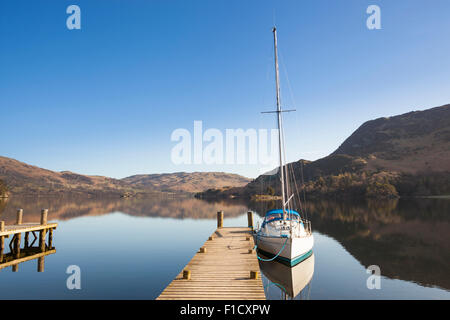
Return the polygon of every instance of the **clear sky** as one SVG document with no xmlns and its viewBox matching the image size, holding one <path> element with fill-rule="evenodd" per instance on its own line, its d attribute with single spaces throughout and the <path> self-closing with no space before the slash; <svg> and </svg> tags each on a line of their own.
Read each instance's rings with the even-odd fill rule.
<svg viewBox="0 0 450 320">
<path fill-rule="evenodd" d="M 193 120 L 202 120 L 204 129 L 270 128 L 275 126 L 274 116 L 259 113 L 275 108 L 274 87 L 272 25 L 277 24 L 280 54 L 281 90 L 284 107 L 299 110 L 285 117 L 288 160 L 317 159 L 331 153 L 364 121 L 450 103 L 450 2 L 446 0 L 377 0 L 315 1 L 213 0 L 102 0 L 56 0 L 36 1 L 2 0 L 0 4 L 0 114 L 1 124 L 0 155 L 56 171 L 68 170 L 84 174 L 104 175 L 119 178 L 135 174 L 186 171 L 228 171 L 254 177 L 258 175 L 258 167 L 253 165 L 175 165 L 171 160 L 171 151 L 176 143 L 169 139 L 176 128 L 185 128 L 193 132 Z M 367 7 L 373 3 L 381 8 L 381 30 L 370 30 L 366 27 Z M 81 9 L 81 30 L 68 30 L 66 7 L 76 3 Z"/>
</svg>

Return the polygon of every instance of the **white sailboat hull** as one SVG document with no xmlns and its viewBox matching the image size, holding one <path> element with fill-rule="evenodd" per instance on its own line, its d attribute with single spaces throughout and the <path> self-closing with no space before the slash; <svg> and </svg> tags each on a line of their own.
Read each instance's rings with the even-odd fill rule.
<svg viewBox="0 0 450 320">
<path fill-rule="evenodd" d="M 293 266 L 308 258 L 312 254 L 312 250 L 314 243 L 313 235 L 311 234 L 306 236 L 289 238 L 272 236 L 267 236 L 259 234 L 255 234 L 255 241 L 258 250 L 268 257 L 273 258 L 276 256 L 275 260 L 282 262 L 291 266 Z"/>
</svg>

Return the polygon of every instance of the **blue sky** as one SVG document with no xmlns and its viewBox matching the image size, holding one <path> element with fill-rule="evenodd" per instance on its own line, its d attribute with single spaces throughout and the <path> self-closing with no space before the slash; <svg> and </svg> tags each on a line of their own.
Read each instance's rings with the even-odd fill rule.
<svg viewBox="0 0 450 320">
<path fill-rule="evenodd" d="M 0 155 L 56 171 L 67 170 L 84 174 L 104 175 L 119 178 L 134 174 L 185 171 L 227 171 L 254 177 L 260 172 L 255 165 L 174 165 L 171 160 L 171 150 L 176 143 L 169 139 L 176 128 L 185 128 L 193 132 L 193 120 L 202 120 L 204 129 L 251 128 L 272 128 L 275 124 L 273 116 L 259 113 L 274 108 L 273 48 L 271 26 L 277 24 L 280 52 L 281 91 L 284 106 L 299 110 L 285 119 L 289 162 L 303 158 L 314 160 L 329 154 L 364 121 L 450 103 L 450 25 L 448 0 L 421 0 L 271 1 L 197 0 L 193 1 L 81 0 L 0 1 L 0 116 L 2 127 Z M 366 9 L 371 3 L 381 7 L 381 30 L 368 30 Z M 81 9 L 81 30 L 68 30 L 66 7 L 76 3 Z"/>
</svg>

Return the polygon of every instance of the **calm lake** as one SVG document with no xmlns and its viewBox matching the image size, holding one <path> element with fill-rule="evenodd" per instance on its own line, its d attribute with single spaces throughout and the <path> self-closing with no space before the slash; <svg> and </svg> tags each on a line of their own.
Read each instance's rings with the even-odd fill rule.
<svg viewBox="0 0 450 320">
<path fill-rule="evenodd" d="M 273 207 L 275 203 L 210 202 L 189 198 L 115 199 L 63 198 L 15 198 L 0 202 L 0 219 L 11 225 L 15 222 L 17 208 L 24 208 L 23 222 L 39 222 L 41 208 L 49 208 L 49 221 L 59 222 L 53 241 L 56 252 L 45 257 L 45 271 L 37 273 L 37 260 L 22 262 L 14 273 L 11 266 L 0 270 L 0 299 L 155 299 L 188 262 L 216 228 L 216 211 L 225 211 L 225 226 L 247 226 L 247 210 L 256 211 L 255 220 L 260 220 L 266 209 Z M 276 262 L 260 262 L 266 297 L 272 299 L 450 299 L 450 199 L 403 199 L 398 201 L 376 202 L 309 201 L 305 209 L 314 229 L 315 244 L 312 256 L 291 270 Z M 65 284 L 70 275 L 65 272 L 70 265 L 80 266 L 81 274 L 81 290 L 69 290 Z M 367 282 L 370 275 L 366 269 L 374 264 L 381 269 L 380 289 L 368 289 Z M 9 252 L 9 239 L 6 239 L 5 251 Z"/>
</svg>

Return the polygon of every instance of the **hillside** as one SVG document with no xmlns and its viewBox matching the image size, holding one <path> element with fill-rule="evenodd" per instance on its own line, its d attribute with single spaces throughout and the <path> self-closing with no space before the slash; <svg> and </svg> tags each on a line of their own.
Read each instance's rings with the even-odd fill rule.
<svg viewBox="0 0 450 320">
<path fill-rule="evenodd" d="M 8 191 L 6 184 L 1 180 L 0 181 L 0 199 L 5 198 L 7 198 L 9 194 Z"/>
<path fill-rule="evenodd" d="M 366 122 L 355 131 L 332 155 L 344 154 L 354 157 L 360 157 L 367 161 L 367 169 L 377 169 L 415 174 L 421 172 L 450 172 L 450 104 L 426 110 L 412 112 L 389 118 L 381 118 Z"/>
<path fill-rule="evenodd" d="M 0 181 L 3 180 L 11 194 L 79 194 L 102 195 L 130 195 L 169 192 L 197 192 L 219 186 L 244 186 L 250 181 L 246 178 L 234 174 L 207 172 L 142 175 L 132 176 L 122 180 L 99 176 L 91 176 L 78 174 L 67 171 L 56 172 L 29 165 L 16 160 L 0 156 Z"/>
<path fill-rule="evenodd" d="M 298 188 L 311 196 L 322 196 L 391 198 L 401 196 L 422 196 L 450 194 L 450 105 L 443 106 L 421 111 L 410 112 L 402 115 L 368 121 L 363 124 L 334 152 L 328 156 L 315 161 L 300 160 L 287 165 L 295 174 L 295 180 L 299 185 L 302 179 L 305 183 Z M 233 188 L 225 190 L 213 190 L 197 195 L 201 197 L 249 197 L 259 194 L 265 194 L 269 186 L 280 193 L 279 178 L 276 174 L 260 176 L 244 188 Z M 295 181 L 291 176 L 291 182 Z"/>
<path fill-rule="evenodd" d="M 177 172 L 179 173 L 161 174 L 137 175 L 122 179 L 122 181 L 141 189 L 154 189 L 166 192 L 200 192 L 210 188 L 233 187 L 239 187 L 244 186 L 252 180 L 239 175 L 220 172 L 193 172 L 195 173 Z"/>
<path fill-rule="evenodd" d="M 119 180 L 100 176 L 90 176 L 82 175 L 66 171 L 62 172 L 56 172 L 29 165 L 16 160 L 4 157 L 0 157 L 0 179 L 5 182 L 11 194 L 52 194 L 75 193 L 100 194 L 124 194 L 125 192 L 132 191 L 130 187 L 125 183 Z"/>
</svg>

